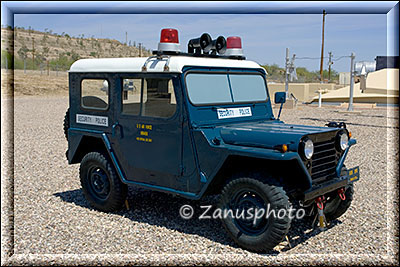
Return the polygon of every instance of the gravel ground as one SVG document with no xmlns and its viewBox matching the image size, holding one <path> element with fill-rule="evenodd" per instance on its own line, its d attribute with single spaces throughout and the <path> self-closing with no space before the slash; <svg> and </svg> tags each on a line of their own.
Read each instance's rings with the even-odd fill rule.
<svg viewBox="0 0 400 267">
<path fill-rule="evenodd" d="M 282 118 L 285 122 L 312 125 L 324 125 L 328 120 L 345 121 L 359 143 L 350 150 L 346 166 L 360 166 L 361 180 L 355 184 L 354 201 L 347 213 L 334 222 L 328 231 L 320 232 L 311 230 L 310 223 L 295 221 L 289 234 L 291 248 L 285 241 L 270 254 L 257 254 L 240 249 L 225 234 L 220 222 L 216 220 L 184 220 L 179 217 L 179 208 L 184 204 L 191 204 L 199 213 L 201 204 L 215 204 L 216 198 L 212 197 L 196 202 L 162 193 L 130 188 L 128 200 L 131 209 L 109 214 L 96 211 L 90 208 L 82 195 L 78 174 L 79 165 L 68 165 L 65 156 L 67 146 L 62 129 L 62 120 L 68 104 L 68 97 L 17 97 L 14 102 L 14 143 L 2 143 L 2 265 L 27 265 L 54 264 L 58 265 L 95 264 L 141 265 L 146 264 L 220 264 L 258 265 L 305 264 L 366 264 L 377 265 L 398 263 L 398 161 L 398 109 L 388 108 L 365 109 L 353 114 L 343 113 L 333 107 L 318 108 L 301 106 L 294 110 L 283 110 Z M 4 157 L 11 159 L 6 149 L 14 150 L 14 183 L 3 177 L 10 174 Z M 11 217 L 14 212 L 14 237 L 6 233 L 12 226 L 7 219 Z M 14 185 L 14 199 L 10 198 L 5 189 L 10 189 Z M 2 137 L 13 136 L 2 127 Z"/>
</svg>

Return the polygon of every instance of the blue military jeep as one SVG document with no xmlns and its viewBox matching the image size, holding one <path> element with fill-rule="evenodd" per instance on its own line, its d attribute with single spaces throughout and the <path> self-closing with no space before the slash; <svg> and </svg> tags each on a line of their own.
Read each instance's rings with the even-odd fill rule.
<svg viewBox="0 0 400 267">
<path fill-rule="evenodd" d="M 349 170 L 345 168 L 344 162 L 350 147 L 356 143 L 343 123 L 331 123 L 326 127 L 320 127 L 286 124 L 274 117 L 266 80 L 266 71 L 256 63 L 244 59 L 240 37 L 219 37 L 214 40 L 207 34 L 189 41 L 187 53 L 179 52 L 178 31 L 172 29 L 163 29 L 157 51 L 147 58 L 126 58 L 84 59 L 76 61 L 71 67 L 69 73 L 69 107 L 64 122 L 64 129 L 68 142 L 67 157 L 69 164 L 80 163 L 80 178 L 84 195 L 92 207 L 105 212 L 119 210 L 127 198 L 127 186 L 132 185 L 173 194 L 196 200 L 211 194 L 221 194 L 219 207 L 234 210 L 271 208 L 287 210 L 293 202 L 303 207 L 320 207 L 327 220 L 333 220 L 342 215 L 350 207 L 353 193 L 353 182 L 359 178 L 358 167 Z M 264 217 L 252 221 L 247 218 L 223 217 L 222 222 L 228 233 L 240 246 L 253 251 L 264 251 L 274 248 L 287 235 L 292 220 L 286 216 Z M 285 93 L 275 93 L 275 103 L 284 104 L 286 97 Z"/>
</svg>

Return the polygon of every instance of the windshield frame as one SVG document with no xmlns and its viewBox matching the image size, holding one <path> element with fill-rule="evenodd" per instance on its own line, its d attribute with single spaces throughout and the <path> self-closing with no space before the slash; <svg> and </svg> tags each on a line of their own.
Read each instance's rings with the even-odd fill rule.
<svg viewBox="0 0 400 267">
<path fill-rule="evenodd" d="M 197 107 L 218 106 L 222 106 L 247 105 L 251 104 L 251 105 L 259 103 L 269 103 L 270 99 L 265 73 L 263 73 L 261 69 L 232 69 L 234 68 L 226 69 L 227 68 L 221 69 L 213 68 L 201 69 L 195 68 L 197 69 L 191 69 L 187 70 L 184 74 L 184 82 L 186 94 L 188 100 L 191 105 Z M 197 104 L 193 103 L 189 96 L 188 86 L 186 76 L 193 73 L 204 74 L 223 74 L 230 75 L 228 74 L 243 75 L 258 75 L 263 78 L 266 92 L 266 99 L 264 100 L 251 101 L 225 102 L 219 103 L 217 102 L 213 103 Z"/>
</svg>

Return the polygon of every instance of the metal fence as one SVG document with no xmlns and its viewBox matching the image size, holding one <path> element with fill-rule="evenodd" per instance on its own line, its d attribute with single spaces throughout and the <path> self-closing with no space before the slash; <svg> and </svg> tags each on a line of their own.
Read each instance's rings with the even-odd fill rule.
<svg viewBox="0 0 400 267">
<path fill-rule="evenodd" d="M 11 63 L 9 57 L 2 57 L 1 68 L 2 69 L 7 71 L 11 69 L 23 71 L 24 74 L 47 75 L 57 76 L 60 74 L 66 73 L 69 69 L 71 65 L 60 65 L 56 63 L 48 61 L 41 61 L 35 60 L 34 62 L 30 59 L 14 61 L 13 59 Z"/>
</svg>

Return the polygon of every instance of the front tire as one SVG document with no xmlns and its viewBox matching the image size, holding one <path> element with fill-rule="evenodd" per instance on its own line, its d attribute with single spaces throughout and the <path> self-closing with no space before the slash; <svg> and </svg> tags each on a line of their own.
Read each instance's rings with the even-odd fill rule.
<svg viewBox="0 0 400 267">
<path fill-rule="evenodd" d="M 121 182 L 108 158 L 99 152 L 92 152 L 85 155 L 80 164 L 80 178 L 83 192 L 90 205 L 95 209 L 106 212 L 116 211 L 120 209 L 124 202 L 127 196 L 127 186 Z"/>
<path fill-rule="evenodd" d="M 289 200 L 284 190 L 280 187 L 264 183 L 256 179 L 250 178 L 238 178 L 230 182 L 224 187 L 220 201 L 219 208 L 223 210 L 249 210 L 250 208 L 265 209 L 265 214 L 269 211 L 275 210 L 275 214 L 279 214 L 278 211 L 283 209 L 286 210 L 285 216 L 269 216 L 267 219 L 265 215 L 257 221 L 243 219 L 243 217 L 239 219 L 228 216 L 222 218 L 223 225 L 231 238 L 240 246 L 248 250 L 258 252 L 271 250 L 282 241 L 289 231 L 291 221 L 288 215 Z"/>
</svg>

